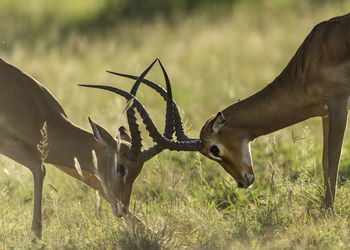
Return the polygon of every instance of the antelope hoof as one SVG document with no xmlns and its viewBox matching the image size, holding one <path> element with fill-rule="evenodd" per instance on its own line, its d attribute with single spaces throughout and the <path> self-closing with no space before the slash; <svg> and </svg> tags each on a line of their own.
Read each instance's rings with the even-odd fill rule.
<svg viewBox="0 0 350 250">
<path fill-rule="evenodd" d="M 40 225 L 34 226 L 32 226 L 32 230 L 36 238 L 37 237 L 40 241 L 42 238 L 42 228 L 41 223 Z"/>
</svg>

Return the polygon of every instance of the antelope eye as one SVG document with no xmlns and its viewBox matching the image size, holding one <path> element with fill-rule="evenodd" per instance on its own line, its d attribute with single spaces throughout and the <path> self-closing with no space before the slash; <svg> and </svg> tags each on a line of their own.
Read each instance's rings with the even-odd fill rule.
<svg viewBox="0 0 350 250">
<path fill-rule="evenodd" d="M 118 165 L 117 166 L 117 173 L 121 174 L 123 177 L 126 173 L 126 170 L 124 166 L 120 164 Z"/>
<path fill-rule="evenodd" d="M 219 157 L 220 150 L 219 149 L 216 145 L 212 145 L 214 146 L 211 146 L 210 151 L 215 157 Z"/>
</svg>

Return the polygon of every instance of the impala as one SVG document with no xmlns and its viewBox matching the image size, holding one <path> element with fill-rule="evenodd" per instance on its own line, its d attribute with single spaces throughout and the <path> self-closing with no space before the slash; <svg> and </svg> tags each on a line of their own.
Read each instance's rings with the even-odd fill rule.
<svg viewBox="0 0 350 250">
<path fill-rule="evenodd" d="M 143 225 L 141 221 L 128 210 L 133 182 L 140 173 L 144 162 L 163 150 L 157 146 L 141 152 L 141 138 L 137 125 L 131 118 L 134 113 L 130 108 L 127 112 L 131 137 L 123 126 L 119 128 L 119 134 L 115 140 L 106 130 L 89 119 L 93 134 L 80 128 L 69 121 L 62 107 L 55 98 L 47 89 L 32 78 L 4 60 L 0 59 L 0 154 L 8 157 L 30 169 L 34 178 L 34 207 L 32 225 L 32 230 L 39 239 L 42 235 L 42 218 L 41 214 L 42 196 L 42 188 L 46 171 L 43 163 L 52 164 L 62 171 L 95 189 L 111 204 L 113 214 L 119 217 L 127 217 L 131 222 Z M 42 156 L 37 147 L 42 137 L 40 131 L 45 122 L 47 126 L 47 145 L 45 150 L 48 154 L 44 162 Z M 135 94 L 141 81 L 156 61 L 154 61 L 140 76 L 131 92 Z M 168 118 L 164 136 L 170 139 L 173 132 L 172 119 Z M 167 113 L 173 113 L 168 106 L 169 111 Z M 96 157 L 94 161 L 93 151 Z M 78 161 L 80 167 L 76 166 Z"/>
<path fill-rule="evenodd" d="M 178 141 L 170 140 L 161 135 L 139 102 L 135 102 L 134 106 L 139 112 L 152 138 L 160 147 L 180 151 L 198 151 L 207 157 L 219 163 L 236 181 L 239 187 L 247 188 L 253 184 L 255 178 L 250 148 L 250 142 L 259 137 L 313 117 L 321 117 L 323 128 L 323 158 L 322 162 L 325 186 L 325 204 L 327 208 L 333 207 L 336 191 L 337 176 L 342 144 L 347 121 L 347 116 L 350 100 L 350 40 L 349 36 L 350 24 L 350 13 L 321 23 L 315 26 L 282 72 L 273 81 L 260 91 L 245 99 L 229 106 L 206 121 L 200 132 L 200 139 L 194 139 L 178 137 Z M 112 87 L 95 85 L 94 87 L 109 90 L 120 94 L 120 90 Z M 182 124 L 180 116 L 175 112 L 173 116 L 178 127 Z M 113 73 L 129 78 L 136 79 L 137 77 L 125 74 Z M 142 81 L 149 85 L 149 80 Z M 176 109 L 175 103 L 172 108 Z"/>
</svg>

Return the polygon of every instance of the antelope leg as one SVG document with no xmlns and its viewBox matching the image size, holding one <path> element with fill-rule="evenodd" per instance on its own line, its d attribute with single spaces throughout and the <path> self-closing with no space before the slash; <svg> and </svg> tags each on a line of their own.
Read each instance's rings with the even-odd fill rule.
<svg viewBox="0 0 350 250">
<path fill-rule="evenodd" d="M 322 161 L 324 180 L 324 185 L 325 189 L 327 189 L 329 169 L 328 154 L 328 146 L 329 128 L 329 115 L 322 117 L 323 135 L 323 152 Z"/>
<path fill-rule="evenodd" d="M 42 233 L 42 191 L 44 178 L 46 173 L 44 165 L 40 164 L 40 167 L 39 167 L 32 169 L 32 171 L 34 179 L 34 209 L 33 213 L 32 230 L 36 236 L 40 239 L 41 239 Z"/>
<path fill-rule="evenodd" d="M 328 131 L 328 150 L 326 149 L 328 152 L 328 170 L 325 174 L 326 192 L 326 208 L 332 208 L 335 199 L 338 170 L 342 144 L 347 121 L 348 107 L 348 96 L 343 96 L 332 99 L 327 102 L 328 108 L 328 112 L 329 116 L 328 121 L 329 126 Z M 324 125 L 324 130 L 327 130 L 327 126 Z M 327 169 L 327 166 L 324 166 L 324 169 Z"/>
<path fill-rule="evenodd" d="M 42 164 L 40 160 L 32 154 L 32 150 L 19 139 L 14 136 L 10 134 L 6 134 L 4 138 L 3 137 L 4 142 L 7 147 L 0 149 L 0 153 L 8 157 L 25 166 L 30 169 L 33 175 L 34 181 L 34 207 L 32 223 L 32 231 L 34 232 L 35 236 L 41 239 L 42 231 L 42 217 L 41 213 L 42 199 L 42 191 L 43 183 L 45 175 L 45 168 Z"/>
</svg>

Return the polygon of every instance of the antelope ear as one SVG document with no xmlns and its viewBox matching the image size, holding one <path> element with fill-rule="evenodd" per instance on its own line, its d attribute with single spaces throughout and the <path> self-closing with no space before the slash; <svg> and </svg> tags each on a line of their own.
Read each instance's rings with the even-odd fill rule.
<svg viewBox="0 0 350 250">
<path fill-rule="evenodd" d="M 222 112 L 219 112 L 213 120 L 212 119 L 211 126 L 211 132 L 216 133 L 218 133 L 221 127 L 224 126 L 225 122 L 225 118 Z"/>
<path fill-rule="evenodd" d="M 110 145 L 114 143 L 114 140 L 112 136 L 103 128 L 97 124 L 92 121 L 90 117 L 88 117 L 89 122 L 93 132 L 93 134 L 96 140 L 101 143 L 105 145 Z"/>
<path fill-rule="evenodd" d="M 131 138 L 126 129 L 124 126 L 120 126 L 122 127 L 119 127 L 119 134 L 121 139 L 128 142 L 131 142 Z"/>
</svg>

